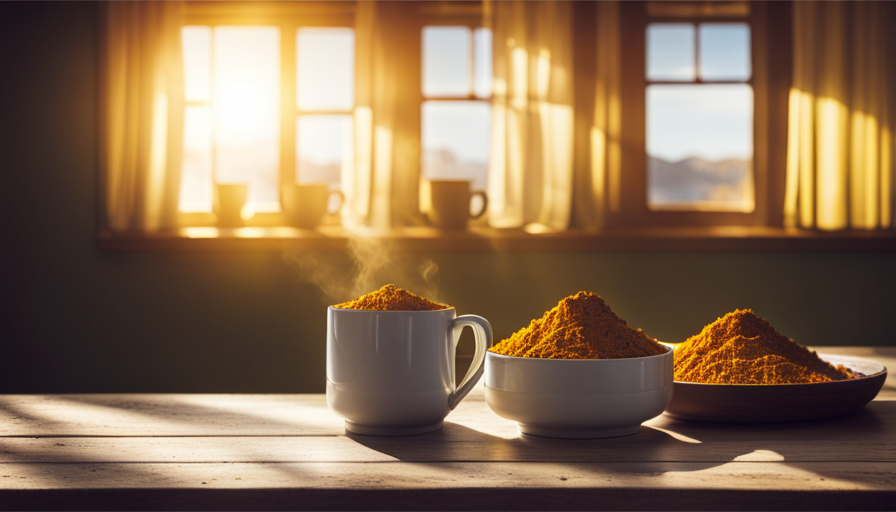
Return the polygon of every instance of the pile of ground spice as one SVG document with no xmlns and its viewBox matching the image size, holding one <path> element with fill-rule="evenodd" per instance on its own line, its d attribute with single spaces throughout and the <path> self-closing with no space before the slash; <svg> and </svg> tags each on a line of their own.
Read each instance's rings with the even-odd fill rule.
<svg viewBox="0 0 896 512">
<path fill-rule="evenodd" d="M 424 311 L 448 309 L 450 306 L 431 301 L 390 284 L 351 301 L 331 306 L 335 308 L 342 309 L 388 311 Z"/>
<path fill-rule="evenodd" d="M 556 307 L 548 311 L 539 319 L 532 320 L 530 324 L 489 349 L 498 354 L 520 357 L 560 359 L 614 359 L 650 356 L 664 353 L 666 349 L 655 340 L 650 338 L 639 329 L 631 328 L 611 310 L 604 300 L 594 293 L 584 291 L 561 300 Z"/>
<path fill-rule="evenodd" d="M 737 310 L 704 327 L 701 333 L 691 337 L 676 347 L 674 355 L 674 377 L 676 381 L 716 384 L 744 384 L 767 385 L 813 383 L 837 381 L 857 377 L 854 373 L 842 366 L 835 367 L 819 358 L 816 353 L 801 346 L 780 333 L 765 320 L 757 316 L 750 310 Z"/>
</svg>

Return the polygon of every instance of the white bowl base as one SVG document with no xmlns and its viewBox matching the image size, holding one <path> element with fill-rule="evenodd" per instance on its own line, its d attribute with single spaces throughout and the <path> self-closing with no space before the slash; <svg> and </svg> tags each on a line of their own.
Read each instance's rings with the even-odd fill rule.
<svg viewBox="0 0 896 512">
<path fill-rule="evenodd" d="M 590 439 L 619 437 L 637 434 L 640 429 L 640 424 L 627 427 L 617 428 L 596 429 L 588 428 L 579 429 L 571 428 L 555 428 L 530 425 L 520 423 L 519 428 L 520 432 L 527 435 L 542 437 L 573 439 Z"/>
<path fill-rule="evenodd" d="M 443 428 L 443 422 L 441 421 L 435 424 L 419 427 L 376 427 L 357 424 L 349 421 L 345 421 L 345 428 L 347 432 L 355 434 L 374 436 L 406 436 L 417 435 L 437 431 Z"/>
</svg>

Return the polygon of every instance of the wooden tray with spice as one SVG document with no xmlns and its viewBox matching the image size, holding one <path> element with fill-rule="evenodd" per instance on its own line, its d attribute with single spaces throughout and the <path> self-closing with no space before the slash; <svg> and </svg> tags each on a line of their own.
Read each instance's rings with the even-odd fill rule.
<svg viewBox="0 0 896 512">
<path fill-rule="evenodd" d="M 841 365 L 864 375 L 848 380 L 802 384 L 756 385 L 711 384 L 675 381 L 673 385 L 673 396 L 664 413 L 677 419 L 728 422 L 776 422 L 818 419 L 836 416 L 857 410 L 875 398 L 887 379 L 887 369 L 879 363 L 861 358 L 824 354 L 818 356 L 834 365 Z"/>
<path fill-rule="evenodd" d="M 830 354 L 822 355 L 799 345 L 773 328 L 768 321 L 757 316 L 750 310 L 736 310 L 708 325 L 698 334 L 676 346 L 673 396 L 665 412 L 678 419 L 731 422 L 774 422 L 819 419 L 845 414 L 858 409 L 874 399 L 886 380 L 887 370 L 882 364 L 867 360 Z"/>
</svg>

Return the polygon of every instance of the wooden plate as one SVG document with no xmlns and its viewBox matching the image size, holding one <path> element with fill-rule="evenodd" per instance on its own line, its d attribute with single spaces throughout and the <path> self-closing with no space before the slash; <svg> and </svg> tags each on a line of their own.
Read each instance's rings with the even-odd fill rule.
<svg viewBox="0 0 896 512">
<path fill-rule="evenodd" d="M 872 400 L 879 392 L 888 376 L 886 367 L 876 362 L 859 358 L 834 355 L 818 354 L 820 358 L 836 366 L 843 365 L 866 376 L 843 381 L 809 384 L 769 385 L 728 385 L 693 383 L 677 381 L 673 382 L 673 396 L 664 413 L 678 419 L 705 421 L 736 422 L 773 422 L 817 419 L 840 415 L 857 410 Z"/>
</svg>

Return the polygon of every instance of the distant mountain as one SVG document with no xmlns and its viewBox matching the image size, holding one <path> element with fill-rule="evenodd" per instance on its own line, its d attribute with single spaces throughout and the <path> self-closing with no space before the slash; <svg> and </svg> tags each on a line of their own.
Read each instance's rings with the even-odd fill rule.
<svg viewBox="0 0 896 512">
<path fill-rule="evenodd" d="M 423 176 L 428 179 L 445 179 L 468 180 L 472 182 L 471 186 L 472 190 L 485 190 L 487 183 L 488 163 L 462 162 L 453 151 L 447 148 L 425 149 L 423 156 Z"/>
<path fill-rule="evenodd" d="M 299 181 L 303 182 L 330 183 L 340 183 L 341 179 L 342 166 L 341 162 L 332 162 L 321 165 L 303 159 L 298 162 L 297 174 Z"/>
<path fill-rule="evenodd" d="M 648 157 L 648 186 L 650 202 L 662 204 L 705 202 L 721 202 L 740 203 L 752 200 L 752 160 L 731 159 L 712 161 L 697 157 L 692 157 L 676 162 L 670 162 L 660 158 Z"/>
</svg>

